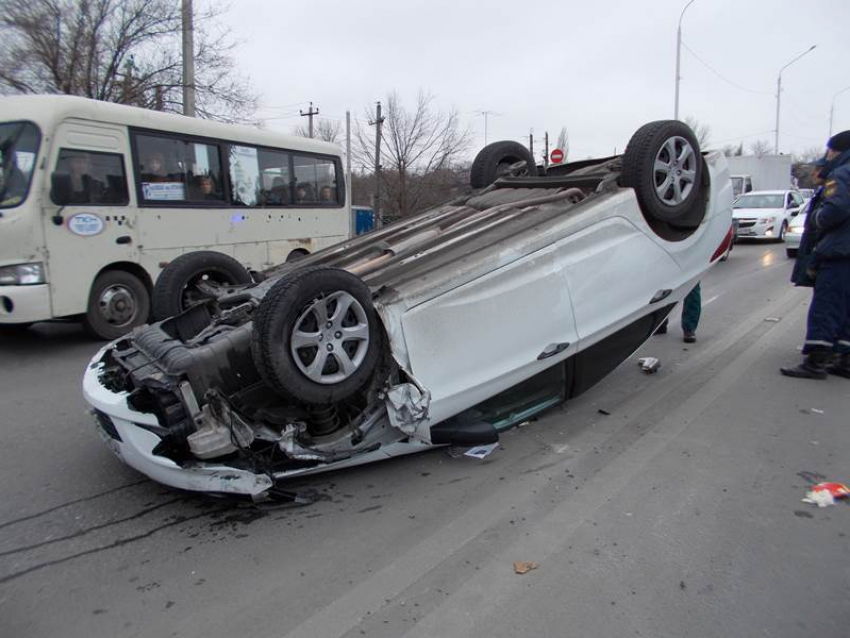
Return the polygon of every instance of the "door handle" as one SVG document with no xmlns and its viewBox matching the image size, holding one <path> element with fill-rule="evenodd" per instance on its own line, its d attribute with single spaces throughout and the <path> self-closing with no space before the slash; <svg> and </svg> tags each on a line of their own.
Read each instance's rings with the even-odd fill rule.
<svg viewBox="0 0 850 638">
<path fill-rule="evenodd" d="M 656 303 L 666 298 L 672 293 L 672 289 L 663 289 L 656 292 L 650 301 L 650 305 Z"/>
<path fill-rule="evenodd" d="M 537 360 L 542 360 L 553 356 L 565 350 L 569 347 L 570 343 L 568 342 L 562 342 L 560 343 L 554 343 L 550 344 L 538 355 Z"/>
</svg>

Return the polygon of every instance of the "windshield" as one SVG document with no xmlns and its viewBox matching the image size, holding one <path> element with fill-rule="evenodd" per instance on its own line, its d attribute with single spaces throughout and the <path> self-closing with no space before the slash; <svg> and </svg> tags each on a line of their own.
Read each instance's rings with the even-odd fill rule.
<svg viewBox="0 0 850 638">
<path fill-rule="evenodd" d="M 740 197 L 733 203 L 733 208 L 756 208 L 760 209 L 767 208 L 783 208 L 784 204 L 784 194 L 748 194 Z"/>
<path fill-rule="evenodd" d="M 39 142 L 39 131 L 34 124 L 26 122 L 0 123 L 0 208 L 11 208 L 19 205 L 26 199 L 35 165 Z"/>
</svg>

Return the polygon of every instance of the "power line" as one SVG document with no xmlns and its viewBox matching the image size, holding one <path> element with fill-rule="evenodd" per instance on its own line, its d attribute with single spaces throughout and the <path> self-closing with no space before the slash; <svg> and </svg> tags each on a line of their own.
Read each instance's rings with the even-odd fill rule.
<svg viewBox="0 0 850 638">
<path fill-rule="evenodd" d="M 683 42 L 682 46 L 699 62 L 713 73 L 719 78 L 728 84 L 740 90 L 754 94 L 767 95 L 772 95 L 773 93 L 769 91 L 756 90 L 744 87 L 729 79 L 724 76 L 706 62 Z"/>
</svg>

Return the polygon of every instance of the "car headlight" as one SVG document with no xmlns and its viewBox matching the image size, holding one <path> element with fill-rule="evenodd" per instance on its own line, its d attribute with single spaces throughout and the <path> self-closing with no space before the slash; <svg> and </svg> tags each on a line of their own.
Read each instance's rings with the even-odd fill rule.
<svg viewBox="0 0 850 638">
<path fill-rule="evenodd" d="M 33 263 L 19 264 L 11 266 L 0 267 L 0 285 L 32 285 L 45 283 L 43 262 L 35 262 Z"/>
<path fill-rule="evenodd" d="M 770 223 L 774 221 L 774 217 L 767 217 L 763 218 L 759 218 L 757 223 L 761 224 Z"/>
</svg>

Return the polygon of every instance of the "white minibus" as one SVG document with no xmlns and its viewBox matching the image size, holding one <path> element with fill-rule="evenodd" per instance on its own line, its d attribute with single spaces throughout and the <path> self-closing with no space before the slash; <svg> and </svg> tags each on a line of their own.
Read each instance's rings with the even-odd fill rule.
<svg viewBox="0 0 850 638">
<path fill-rule="evenodd" d="M 115 338 L 150 318 L 153 287 L 161 271 L 176 257 L 196 250 L 221 254 L 214 264 L 228 284 L 228 262 L 241 265 L 255 272 L 347 239 L 350 231 L 350 209 L 343 176 L 341 149 L 336 145 L 305 138 L 69 96 L 36 96 L 0 97 L 0 325 L 22 326 L 48 319 L 81 318 L 88 332 L 105 339 Z"/>
</svg>

